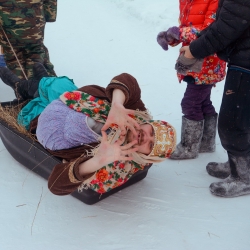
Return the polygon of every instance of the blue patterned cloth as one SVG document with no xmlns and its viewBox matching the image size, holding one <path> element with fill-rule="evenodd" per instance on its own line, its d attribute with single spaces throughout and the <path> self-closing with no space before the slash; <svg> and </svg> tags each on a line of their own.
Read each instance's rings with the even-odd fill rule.
<svg viewBox="0 0 250 250">
<path fill-rule="evenodd" d="M 4 55 L 1 54 L 0 57 L 0 67 L 6 67 L 6 64 L 4 59 Z"/>
<path fill-rule="evenodd" d="M 76 111 L 70 108 L 59 100 L 55 100 L 46 107 L 39 117 L 38 122 L 36 133 L 38 141 L 46 148 L 52 150 L 57 150 L 66 149 L 90 143 L 97 142 L 99 135 L 89 128 L 87 121 L 88 117 L 84 114 Z"/>
</svg>

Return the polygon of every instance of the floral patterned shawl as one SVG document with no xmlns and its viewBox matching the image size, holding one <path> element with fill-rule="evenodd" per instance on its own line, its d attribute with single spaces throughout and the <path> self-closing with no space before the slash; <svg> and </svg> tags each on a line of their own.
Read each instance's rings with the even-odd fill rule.
<svg viewBox="0 0 250 250">
<path fill-rule="evenodd" d="M 96 171 L 91 177 L 82 183 L 78 190 L 81 191 L 82 189 L 89 188 L 99 193 L 104 193 L 109 191 L 118 186 L 122 185 L 131 178 L 133 174 L 139 170 L 143 170 L 145 165 L 149 162 L 146 160 L 139 160 L 142 158 L 139 154 L 134 159 L 138 159 L 138 162 L 144 162 L 142 163 L 137 163 L 134 161 L 117 161 L 109 164 Z M 86 93 L 79 91 L 74 91 L 70 92 L 66 92 L 60 96 L 60 100 L 68 106 L 78 112 L 81 112 L 99 122 L 105 123 L 109 113 L 110 109 L 110 104 L 108 101 L 100 99 Z M 153 118 L 146 112 L 137 111 L 141 116 L 135 115 L 133 118 L 137 120 L 141 124 Z M 112 142 L 116 141 L 120 134 L 120 130 L 115 124 L 111 126 L 113 130 L 108 136 L 108 139 Z M 98 147 L 92 150 L 92 155 L 94 155 Z"/>
</svg>

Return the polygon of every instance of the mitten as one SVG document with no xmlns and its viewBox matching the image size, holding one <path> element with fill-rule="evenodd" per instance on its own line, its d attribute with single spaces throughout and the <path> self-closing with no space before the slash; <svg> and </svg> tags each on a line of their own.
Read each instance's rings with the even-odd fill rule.
<svg viewBox="0 0 250 250">
<path fill-rule="evenodd" d="M 165 50 L 168 50 L 168 42 L 165 35 L 166 34 L 165 30 L 164 32 L 160 32 L 157 37 L 157 41 L 160 46 Z"/>
<path fill-rule="evenodd" d="M 201 71 L 204 59 L 198 59 L 194 58 L 190 59 L 191 58 L 186 58 L 182 52 L 178 58 L 176 64 L 175 63 L 175 68 L 179 74 L 183 75 L 187 75 L 187 72 L 194 72 L 198 73 Z"/>
<path fill-rule="evenodd" d="M 168 29 L 168 30 L 164 32 L 160 32 L 157 37 L 157 41 L 161 47 L 165 50 L 168 50 L 168 45 L 174 43 L 178 43 L 180 35 L 180 31 L 178 27 L 175 26 Z"/>
<path fill-rule="evenodd" d="M 166 31 L 166 38 L 168 42 L 168 44 L 169 44 L 175 41 L 179 41 L 180 39 L 180 29 L 178 27 L 174 26 L 170 28 Z"/>
</svg>

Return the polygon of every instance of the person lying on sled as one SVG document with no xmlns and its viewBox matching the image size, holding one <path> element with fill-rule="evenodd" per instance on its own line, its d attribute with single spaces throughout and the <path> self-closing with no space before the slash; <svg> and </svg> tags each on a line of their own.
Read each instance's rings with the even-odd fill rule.
<svg viewBox="0 0 250 250">
<path fill-rule="evenodd" d="M 89 188 L 100 193 L 105 193 L 129 180 L 138 170 L 142 170 L 148 164 L 160 162 L 169 157 L 176 147 L 176 131 L 167 121 L 153 120 L 140 98 L 141 91 L 136 79 L 132 76 L 126 73 L 121 74 L 113 78 L 106 88 L 95 85 L 89 85 L 77 89 L 72 80 L 66 77 L 49 77 L 41 64 L 35 64 L 34 69 L 36 79 L 25 81 L 19 79 L 6 68 L 0 68 L 0 76 L 2 81 L 13 88 L 18 98 L 27 99 L 32 99 L 20 112 L 18 116 L 18 122 L 31 130 L 36 129 L 36 135 L 39 142 L 53 155 L 65 160 L 61 163 L 55 166 L 49 178 L 48 185 L 51 192 L 57 195 L 66 195 L 78 189 Z"/>
</svg>

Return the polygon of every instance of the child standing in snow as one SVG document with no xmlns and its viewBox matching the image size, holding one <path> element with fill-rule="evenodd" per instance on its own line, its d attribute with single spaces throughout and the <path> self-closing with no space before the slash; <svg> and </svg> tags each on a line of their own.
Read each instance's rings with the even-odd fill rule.
<svg viewBox="0 0 250 250">
<path fill-rule="evenodd" d="M 171 155 L 171 159 L 189 159 L 196 158 L 199 152 L 215 152 L 215 141 L 217 122 L 217 114 L 213 105 L 210 99 L 211 90 L 214 85 L 224 79 L 225 75 L 225 62 L 221 61 L 215 54 L 205 58 L 202 65 L 202 69 L 198 74 L 191 70 L 188 71 L 187 75 L 182 75 L 178 73 L 179 82 L 183 81 L 187 82 L 187 87 L 182 100 L 181 104 L 183 116 L 182 118 L 181 141 L 177 146 L 175 152 Z M 174 26 L 165 31 L 159 33 L 157 37 L 158 42 L 164 50 L 168 50 L 168 45 L 175 46 L 182 42 L 183 46 L 188 45 L 197 38 L 199 32 L 208 26 L 215 20 L 216 12 L 218 5 L 218 0 L 180 0 L 180 6 L 179 27 Z"/>
</svg>

